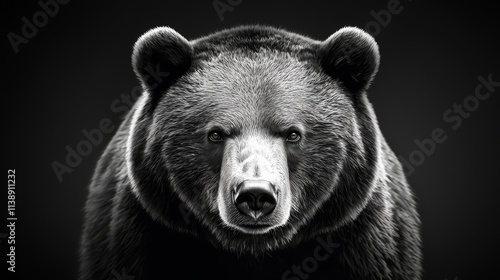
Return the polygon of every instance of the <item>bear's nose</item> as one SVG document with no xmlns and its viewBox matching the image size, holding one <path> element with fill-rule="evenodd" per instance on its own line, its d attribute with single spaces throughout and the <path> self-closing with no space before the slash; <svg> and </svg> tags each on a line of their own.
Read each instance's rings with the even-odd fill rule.
<svg viewBox="0 0 500 280">
<path fill-rule="evenodd" d="M 276 205 L 277 201 L 275 186 L 268 181 L 264 180 L 245 180 L 237 186 L 234 196 L 234 202 L 236 207 L 241 213 L 251 217 L 256 220 L 261 216 L 267 215 L 273 211 Z"/>
</svg>

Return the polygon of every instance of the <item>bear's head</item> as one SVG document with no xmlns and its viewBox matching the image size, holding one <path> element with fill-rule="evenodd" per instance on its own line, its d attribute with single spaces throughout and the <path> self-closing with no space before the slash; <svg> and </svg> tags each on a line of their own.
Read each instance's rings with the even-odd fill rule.
<svg viewBox="0 0 500 280">
<path fill-rule="evenodd" d="M 170 28 L 162 27 L 149 31 L 138 40 L 133 51 L 133 68 L 145 91 L 136 104 L 131 117 L 127 148 L 127 166 L 133 192 L 150 215 L 156 220 L 173 229 L 198 235 L 229 250 L 256 254 L 279 248 L 336 228 L 354 219 L 366 204 L 373 190 L 373 181 L 377 178 L 379 153 L 378 128 L 371 106 L 366 97 L 366 91 L 378 68 L 379 60 L 378 48 L 372 37 L 357 28 L 343 28 L 324 41 L 317 41 L 285 31 L 268 27 L 251 26 L 230 29 L 195 40 L 189 41 Z"/>
</svg>

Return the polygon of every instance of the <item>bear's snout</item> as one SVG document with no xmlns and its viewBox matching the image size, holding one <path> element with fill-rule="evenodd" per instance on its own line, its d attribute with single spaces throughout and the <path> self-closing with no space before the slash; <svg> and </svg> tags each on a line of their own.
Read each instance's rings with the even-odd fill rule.
<svg viewBox="0 0 500 280">
<path fill-rule="evenodd" d="M 224 224 L 247 234 L 264 234 L 275 228 L 286 224 L 290 215 L 291 207 L 291 191 L 289 179 L 287 158 L 285 146 L 283 139 L 262 134 L 254 134 L 247 132 L 237 137 L 227 139 L 224 144 L 217 202 L 220 217 Z"/>
<path fill-rule="evenodd" d="M 277 198 L 276 187 L 271 182 L 264 180 L 245 180 L 238 185 L 233 195 L 233 200 L 235 205 L 239 212 L 256 220 L 260 217 L 270 214 L 276 206 L 277 202 Z"/>
</svg>

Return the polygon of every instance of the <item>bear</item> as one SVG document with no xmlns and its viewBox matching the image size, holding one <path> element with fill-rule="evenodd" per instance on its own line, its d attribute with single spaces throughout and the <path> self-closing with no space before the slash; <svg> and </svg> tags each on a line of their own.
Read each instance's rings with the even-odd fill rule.
<svg viewBox="0 0 500 280">
<path fill-rule="evenodd" d="M 379 67 L 380 60 L 379 47 L 371 35 L 355 27 L 343 27 L 325 40 L 318 40 L 271 26 L 251 25 L 231 28 L 189 41 L 170 27 L 157 27 L 147 32 L 137 40 L 132 53 L 132 67 L 144 91 L 125 118 L 99 160 L 90 184 L 81 239 L 79 279 L 418 279 L 422 278 L 420 224 L 415 199 L 406 179 L 401 165 L 383 137 L 367 92 Z"/>
</svg>

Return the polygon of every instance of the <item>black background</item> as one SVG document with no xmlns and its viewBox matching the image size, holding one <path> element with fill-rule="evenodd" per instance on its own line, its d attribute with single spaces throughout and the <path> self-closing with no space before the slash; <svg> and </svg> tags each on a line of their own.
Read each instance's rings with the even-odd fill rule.
<svg viewBox="0 0 500 280">
<path fill-rule="evenodd" d="M 97 129 L 102 118 L 110 118 L 116 128 L 124 114 L 111 111 L 110 106 L 122 94 L 129 95 L 138 84 L 130 65 L 131 50 L 136 39 L 151 27 L 169 25 L 189 40 L 234 25 L 257 23 L 277 26 L 323 40 L 343 26 L 357 26 L 363 29 L 374 18 L 370 11 L 386 10 L 388 1 L 364 3 L 353 1 L 244 1 L 225 14 L 222 22 L 211 1 L 106 1 L 73 1 L 59 7 L 59 12 L 47 22 L 28 43 L 19 45 L 19 53 L 15 54 L 7 36 L 10 31 L 20 35 L 24 16 L 31 20 L 34 13 L 42 9 L 35 1 L 4 4 L 2 8 L 3 30 L 4 75 L 3 90 L 4 104 L 3 169 L 15 168 L 17 188 L 16 275 L 35 279 L 75 279 L 77 269 L 77 251 L 82 222 L 82 209 L 87 193 L 87 186 L 97 160 L 113 133 L 105 133 L 103 142 L 92 150 L 72 172 L 63 175 L 63 181 L 59 182 L 51 166 L 54 160 L 64 164 L 67 144 L 74 149 L 85 138 L 81 130 Z M 500 137 L 498 111 L 500 86 L 455 130 L 443 118 L 443 113 L 474 93 L 480 75 L 486 78 L 491 73 L 494 81 L 500 81 L 499 56 L 499 25 L 498 10 L 491 5 L 475 1 L 465 4 L 442 4 L 430 1 L 401 1 L 402 12 L 392 15 L 391 21 L 377 33 L 372 32 L 381 50 L 381 68 L 368 94 L 375 108 L 382 131 L 395 153 L 407 159 L 410 153 L 416 149 L 415 139 L 429 138 L 433 129 L 442 128 L 448 136 L 408 178 L 417 197 L 423 225 L 425 279 L 481 279 L 495 277 L 499 258 L 499 214 L 498 165 Z M 6 259 L 6 239 L 1 239 L 2 260 Z M 8 232 L 2 225 L 1 233 Z M 8 268 L 3 260 L 3 271 Z"/>
</svg>

